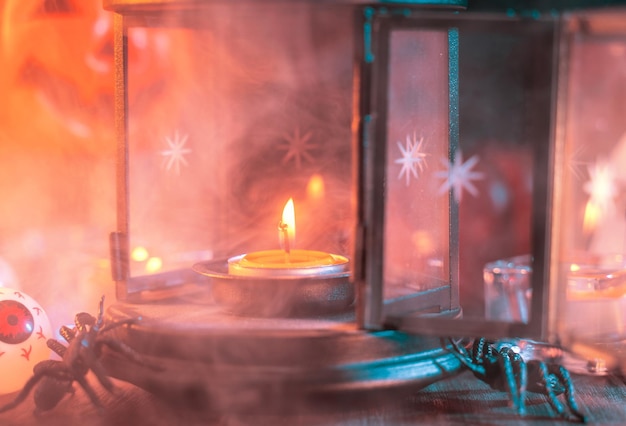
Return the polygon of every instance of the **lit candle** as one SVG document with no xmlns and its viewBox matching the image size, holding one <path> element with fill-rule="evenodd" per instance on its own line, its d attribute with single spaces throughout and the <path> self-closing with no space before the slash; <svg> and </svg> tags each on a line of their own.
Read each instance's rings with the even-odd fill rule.
<svg viewBox="0 0 626 426">
<path fill-rule="evenodd" d="M 234 257 L 228 259 L 228 268 L 229 274 L 242 276 L 271 277 L 296 277 L 325 275 L 345 272 L 348 268 L 349 261 L 346 257 L 321 251 L 300 249 L 294 249 L 296 232 L 295 217 L 295 210 L 293 199 L 289 199 L 284 208 L 281 220 L 278 225 L 278 232 L 281 249 L 260 251 Z"/>
<path fill-rule="evenodd" d="M 295 244 L 295 209 L 293 201 L 291 197 L 284 207 L 281 220 L 278 225 L 279 236 L 279 240 L 281 243 L 281 248 L 284 250 L 288 261 L 291 249 Z"/>
</svg>

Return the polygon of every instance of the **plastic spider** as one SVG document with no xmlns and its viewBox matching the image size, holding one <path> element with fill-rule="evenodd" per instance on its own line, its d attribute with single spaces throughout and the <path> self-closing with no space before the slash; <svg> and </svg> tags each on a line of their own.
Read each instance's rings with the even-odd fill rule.
<svg viewBox="0 0 626 426">
<path fill-rule="evenodd" d="M 55 339 L 48 339 L 47 344 L 56 354 L 60 356 L 62 360 L 44 360 L 35 365 L 33 369 L 34 374 L 26 383 L 20 392 L 12 402 L 0 407 L 0 413 L 14 408 L 24 400 L 33 388 L 37 385 L 34 393 L 35 413 L 46 411 L 55 407 L 65 395 L 75 393 L 72 385 L 74 381 L 78 382 L 94 405 L 100 409 L 103 407 L 93 388 L 89 384 L 86 378 L 87 373 L 91 370 L 104 388 L 110 392 L 115 388 L 99 359 L 104 345 L 136 362 L 145 364 L 138 354 L 123 343 L 104 335 L 107 331 L 125 324 L 135 323 L 138 319 L 133 319 L 110 323 L 103 327 L 104 319 L 104 295 L 99 303 L 99 313 L 97 318 L 85 312 L 79 313 L 75 316 L 75 327 L 71 328 L 62 326 L 59 332 L 69 345 L 65 346 Z"/>
<path fill-rule="evenodd" d="M 562 403 L 558 400 L 557 396 L 563 394 L 570 413 L 580 422 L 586 423 L 585 417 L 580 411 L 574 397 L 574 389 L 568 372 L 562 365 L 535 360 L 524 361 L 521 355 L 514 350 L 512 346 L 505 344 L 498 345 L 496 341 L 487 340 L 483 338 L 474 339 L 471 351 L 452 339 L 448 339 L 453 354 L 478 378 L 494 389 L 507 392 L 510 396 L 513 407 L 519 415 L 526 415 L 525 396 L 527 391 L 546 395 L 550 404 L 556 413 L 567 419 L 568 415 Z"/>
</svg>

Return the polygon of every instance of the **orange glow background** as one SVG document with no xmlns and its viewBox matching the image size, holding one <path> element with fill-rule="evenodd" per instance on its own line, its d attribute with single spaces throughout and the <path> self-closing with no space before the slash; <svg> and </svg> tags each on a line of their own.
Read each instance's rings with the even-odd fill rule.
<svg viewBox="0 0 626 426">
<path fill-rule="evenodd" d="M 76 311 L 94 311 L 103 293 L 111 304 L 115 297 L 110 276 L 108 256 L 108 233 L 115 229 L 115 143 L 113 129 L 113 15 L 103 10 L 101 0 L 0 0 L 0 153 L 0 283 L 4 286 L 18 287 L 29 294 L 47 310 L 54 328 L 72 322 Z M 145 35 L 138 31 L 130 41 L 137 58 L 133 58 L 146 86 L 135 88 L 144 95 L 160 81 L 163 74 L 174 72 L 168 45 L 168 33 Z M 146 109 L 145 115 L 158 115 L 158 111 Z"/>
</svg>

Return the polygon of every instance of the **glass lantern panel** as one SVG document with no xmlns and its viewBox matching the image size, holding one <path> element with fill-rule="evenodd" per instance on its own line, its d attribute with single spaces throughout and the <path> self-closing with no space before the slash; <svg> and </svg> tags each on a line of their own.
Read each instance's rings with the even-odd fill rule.
<svg viewBox="0 0 626 426">
<path fill-rule="evenodd" d="M 566 31 L 568 60 L 563 66 L 563 82 L 560 109 L 563 121 L 563 132 L 559 141 L 558 174 L 555 180 L 556 202 L 553 234 L 555 238 L 553 264 L 555 282 L 560 285 L 560 306 L 558 320 L 558 335 L 564 342 L 623 342 L 626 324 L 624 299 L 626 271 L 626 129 L 623 114 L 626 104 L 626 10 L 610 13 L 572 16 L 567 22 Z"/>
<path fill-rule="evenodd" d="M 130 267 L 131 277 L 174 270 L 213 256 L 213 248 L 219 237 L 215 224 L 217 219 L 215 210 L 206 207 L 217 204 L 213 184 L 223 184 L 224 177 L 216 163 L 221 154 L 222 145 L 211 142 L 219 137 L 214 126 L 215 108 L 202 97 L 214 82 L 211 73 L 198 88 L 194 83 L 199 71 L 194 61 L 198 40 L 207 36 L 205 31 L 192 31 L 181 28 L 155 28 L 144 26 L 128 27 L 128 96 L 129 218 Z M 148 51 L 141 49 L 146 40 L 155 40 L 154 48 Z M 159 67 L 148 65 L 156 61 Z"/>
<path fill-rule="evenodd" d="M 545 273 L 549 162 L 552 117 L 553 65 L 556 48 L 554 19 L 532 21 L 469 13 L 453 20 L 433 19 L 398 20 L 386 39 L 383 33 L 379 46 L 387 40 L 388 62 L 380 67 L 387 67 L 388 85 L 386 89 L 384 211 L 383 323 L 411 332 L 451 335 L 540 337 L 544 326 L 542 313 L 548 304 Z"/>
<path fill-rule="evenodd" d="M 447 161 L 449 155 L 448 138 L 448 30 L 424 30 L 414 31 L 400 30 L 391 32 L 389 52 L 389 81 L 387 135 L 387 165 L 385 219 L 384 263 L 385 299 L 395 299 L 414 293 L 450 285 L 449 239 L 450 227 L 449 200 L 446 193 L 439 191 L 440 182 L 434 172 L 441 160 Z"/>
<path fill-rule="evenodd" d="M 279 4 L 253 4 L 203 7 L 191 14 L 183 12 L 127 19 L 128 73 L 128 195 L 131 277 L 189 268 L 196 262 L 279 248 L 282 241 L 277 227 L 288 199 L 294 198 L 297 237 L 291 248 L 316 250 L 347 256 L 351 255 L 354 220 L 351 137 L 353 43 L 353 15 L 350 7 L 320 8 L 308 3 Z M 154 39 L 150 58 L 139 47 Z"/>
</svg>

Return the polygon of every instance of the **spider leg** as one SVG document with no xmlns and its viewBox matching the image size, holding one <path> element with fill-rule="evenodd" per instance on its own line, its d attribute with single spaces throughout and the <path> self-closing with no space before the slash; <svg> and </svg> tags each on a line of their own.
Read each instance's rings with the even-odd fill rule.
<svg viewBox="0 0 626 426">
<path fill-rule="evenodd" d="M 107 374 L 106 370 L 100 362 L 96 360 L 90 367 L 93 372 L 100 383 L 108 392 L 113 393 L 115 390 L 115 386 L 114 384 Z"/>
<path fill-rule="evenodd" d="M 84 355 L 86 359 L 85 358 L 85 363 L 94 374 L 100 383 L 108 392 L 113 393 L 115 389 L 115 385 L 109 377 L 105 369 L 101 363 L 98 359 L 96 355 L 97 352 L 91 352 Z"/>
<path fill-rule="evenodd" d="M 469 355 L 465 347 L 460 344 L 455 339 L 451 337 L 446 337 L 448 338 L 441 338 L 441 344 L 443 348 L 448 348 L 448 344 L 452 349 L 452 351 L 465 358 L 469 358 Z"/>
<path fill-rule="evenodd" d="M 126 319 L 111 323 L 108 324 L 101 329 L 100 328 L 100 333 L 102 333 L 126 324 L 133 324 L 137 323 L 140 319 L 141 318 L 132 318 L 130 319 Z"/>
<path fill-rule="evenodd" d="M 504 346 L 498 353 L 498 362 L 500 365 L 501 370 L 504 375 L 504 388 L 509 393 L 513 407 L 520 415 L 523 409 L 519 390 L 511 358 L 509 354 L 510 348 Z"/>
<path fill-rule="evenodd" d="M 69 343 L 74 339 L 76 334 L 76 330 L 68 327 L 66 326 L 61 326 L 60 330 L 59 331 L 60 335 Z"/>
<path fill-rule="evenodd" d="M 98 397 L 96 393 L 86 380 L 85 376 L 81 376 L 74 378 L 80 385 L 84 390 L 87 395 L 93 404 L 97 407 L 99 411 L 102 411 L 104 408 Z"/>
<path fill-rule="evenodd" d="M 138 353 L 130 347 L 122 342 L 114 339 L 105 337 L 100 337 L 96 343 L 96 345 L 100 346 L 105 345 L 115 352 L 119 353 L 124 356 L 131 361 L 137 363 L 135 364 L 143 365 L 155 371 L 163 371 L 163 366 L 153 364 L 148 362 Z M 98 349 L 97 354 L 99 351 L 99 347 Z"/>
<path fill-rule="evenodd" d="M 516 387 L 518 391 L 519 402 L 518 411 L 520 415 L 526 415 L 525 402 L 525 398 L 527 389 L 528 377 L 527 365 L 520 354 L 509 348 L 507 352 L 508 355 L 511 360 L 514 376 L 516 379 Z"/>
<path fill-rule="evenodd" d="M 104 321 L 104 301 L 105 297 L 104 294 L 101 298 L 99 305 L 99 312 L 97 320 L 95 325 L 96 331 L 98 328 L 99 330 L 102 325 Z"/>
<path fill-rule="evenodd" d="M 536 361 L 532 361 L 534 366 L 537 370 L 538 379 L 541 385 L 544 392 L 548 398 L 548 401 L 553 408 L 560 416 L 564 416 L 564 407 L 557 398 L 556 394 L 553 387 L 550 382 L 550 376 L 547 365 L 543 362 L 534 360 Z"/>
<path fill-rule="evenodd" d="M 450 351 L 464 366 L 470 370 L 477 376 L 484 378 L 485 374 L 485 369 L 482 365 L 475 363 L 469 354 L 468 351 L 452 338 L 448 338 L 448 342 L 452 348 Z"/>
<path fill-rule="evenodd" d="M 488 343 L 485 338 L 482 337 L 478 339 L 475 339 L 472 345 L 472 351 L 471 356 L 473 360 L 478 361 L 482 361 L 487 356 L 491 356 L 491 347 Z"/>
<path fill-rule="evenodd" d="M 49 375 L 60 380 L 64 380 L 67 379 L 67 372 L 63 371 L 57 371 L 58 366 L 63 364 L 59 361 L 53 360 L 44 360 L 37 364 L 33 369 L 34 374 L 26 383 L 22 389 L 13 401 L 0 407 L 0 413 L 4 412 L 16 407 L 18 405 L 25 399 L 36 384 L 43 378 Z"/>
<path fill-rule="evenodd" d="M 20 392 L 13 401 L 0 407 L 0 413 L 5 412 L 17 406 L 28 396 L 30 392 L 33 388 L 45 375 L 34 375 L 28 380 Z"/>
<path fill-rule="evenodd" d="M 73 390 L 72 386 L 73 380 L 72 376 L 67 371 L 63 371 L 56 375 L 46 375 L 44 378 L 34 390 L 33 399 L 35 403 L 35 407 L 34 414 L 38 414 L 53 409 L 68 393 L 73 394 Z"/>
<path fill-rule="evenodd" d="M 67 351 L 67 347 L 66 347 L 58 341 L 54 339 L 48 339 L 46 343 L 48 347 L 56 353 L 56 354 L 62 358 L 64 357 Z"/>
<path fill-rule="evenodd" d="M 567 369 L 560 365 L 553 364 L 548 367 L 548 371 L 559 379 L 564 389 L 564 393 L 566 401 L 570 410 L 575 417 L 582 423 L 586 423 L 586 417 L 581 413 L 576 401 L 574 397 L 574 388 L 572 383 L 571 378 Z"/>
</svg>

